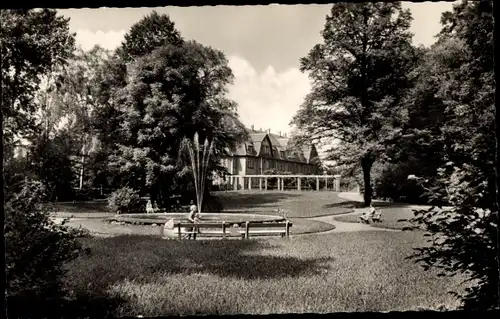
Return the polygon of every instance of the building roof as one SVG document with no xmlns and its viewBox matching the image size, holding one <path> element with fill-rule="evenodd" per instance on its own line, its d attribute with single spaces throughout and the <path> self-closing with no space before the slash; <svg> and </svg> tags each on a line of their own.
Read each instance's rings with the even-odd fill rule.
<svg viewBox="0 0 500 319">
<path fill-rule="evenodd" d="M 305 145 L 299 148 L 292 147 L 289 142 L 291 138 L 267 132 L 247 129 L 248 135 L 249 136 L 247 140 L 237 145 L 235 149 L 230 153 L 237 156 L 258 156 L 261 148 L 262 143 L 266 137 L 269 139 L 273 155 L 273 158 L 277 158 L 285 160 L 307 163 L 311 163 L 311 157 L 313 153 L 314 145 Z M 253 152 L 249 151 L 249 146 L 253 146 Z M 286 153 L 285 158 L 281 157 L 284 150 Z"/>
</svg>

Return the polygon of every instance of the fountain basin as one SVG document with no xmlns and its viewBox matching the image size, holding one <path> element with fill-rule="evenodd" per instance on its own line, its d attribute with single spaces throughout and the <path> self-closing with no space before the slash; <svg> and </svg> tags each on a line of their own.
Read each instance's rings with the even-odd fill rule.
<svg viewBox="0 0 500 319">
<path fill-rule="evenodd" d="M 109 218 L 108 221 L 130 224 L 148 225 L 157 226 L 162 226 L 161 234 L 163 238 L 177 238 L 178 234 L 178 229 L 173 227 L 175 222 L 187 222 L 189 221 L 187 213 L 153 213 L 149 214 L 127 214 L 117 215 L 113 218 Z M 243 227 L 246 222 L 257 222 L 268 223 L 284 221 L 287 220 L 280 216 L 240 213 L 202 213 L 200 218 L 201 222 L 226 222 L 230 228 L 229 229 L 229 236 L 239 236 L 239 235 L 234 227 L 238 228 Z"/>
<path fill-rule="evenodd" d="M 246 213 L 201 213 L 200 218 L 201 222 L 226 222 L 232 224 L 242 224 L 246 222 L 277 222 L 286 220 L 284 217 L 273 215 L 250 214 Z M 142 224 L 146 225 L 157 224 L 163 224 L 170 220 L 174 220 L 176 222 L 180 222 L 189 221 L 188 217 L 188 213 L 152 213 L 148 214 L 126 214 L 116 215 L 108 220 L 136 224 Z"/>
</svg>

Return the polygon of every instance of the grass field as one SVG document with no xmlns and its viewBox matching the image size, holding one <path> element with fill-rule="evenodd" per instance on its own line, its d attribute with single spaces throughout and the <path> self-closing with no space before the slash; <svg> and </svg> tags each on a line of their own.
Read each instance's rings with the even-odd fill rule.
<svg viewBox="0 0 500 319">
<path fill-rule="evenodd" d="M 412 253 L 412 248 L 423 243 L 422 233 L 418 232 L 393 233 L 389 232 L 362 232 L 352 233 L 301 236 L 285 240 L 280 239 L 223 241 L 166 241 L 150 236 L 122 236 L 110 238 L 93 238 L 83 239 L 84 246 L 92 248 L 92 255 L 82 257 L 68 265 L 67 286 L 76 295 L 98 300 L 109 305 L 99 305 L 99 309 L 111 309 L 116 316 L 154 316 L 200 314 L 232 314 L 249 313 L 258 314 L 296 312 L 386 311 L 415 310 L 420 308 L 457 307 L 457 303 L 447 291 L 452 290 L 460 292 L 459 278 L 449 278 L 437 277 L 434 271 L 425 271 L 405 257 Z"/>
<path fill-rule="evenodd" d="M 70 221 L 66 224 L 73 227 L 82 227 L 87 229 L 93 233 L 100 234 L 104 234 L 116 236 L 117 235 L 145 235 L 160 236 L 161 232 L 161 226 L 137 225 L 127 224 L 123 225 L 117 224 L 111 224 L 106 221 L 98 219 L 75 219 Z M 298 218 L 290 218 L 293 224 L 293 225 L 289 232 L 293 235 L 296 234 L 304 234 L 320 232 L 324 232 L 336 228 L 332 225 L 321 221 L 306 220 Z"/>
<path fill-rule="evenodd" d="M 267 214 L 272 213 L 277 214 L 273 211 L 279 208 L 289 211 L 288 217 L 295 218 L 313 217 L 340 214 L 352 211 L 353 203 L 339 197 L 337 192 L 302 192 L 292 191 L 288 192 L 260 191 L 230 191 L 228 192 L 214 192 L 215 197 L 219 199 L 222 204 L 225 211 L 234 213 L 243 212 L 260 213 Z M 98 200 L 100 201 L 52 203 L 47 204 L 51 211 L 58 212 L 57 216 L 64 217 L 68 217 L 72 215 L 79 217 L 106 217 L 115 215 L 106 210 L 106 200 Z"/>
<path fill-rule="evenodd" d="M 288 211 L 288 217 L 301 218 L 314 217 L 339 214 L 351 212 L 353 206 L 351 202 L 339 197 L 337 192 L 300 192 L 296 191 L 278 192 L 270 191 L 266 192 L 262 191 L 232 191 L 228 192 L 218 192 L 213 194 L 221 201 L 226 211 L 236 212 L 269 213 L 280 208 Z"/>
</svg>

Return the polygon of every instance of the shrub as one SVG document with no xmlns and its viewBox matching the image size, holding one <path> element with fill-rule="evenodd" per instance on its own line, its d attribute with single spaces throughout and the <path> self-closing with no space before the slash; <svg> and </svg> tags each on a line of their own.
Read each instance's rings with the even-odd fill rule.
<svg viewBox="0 0 500 319">
<path fill-rule="evenodd" d="M 416 249 L 416 253 L 410 257 L 420 262 L 426 269 L 433 267 L 441 270 L 441 276 L 454 276 L 460 274 L 467 274 L 474 285 L 466 289 L 465 295 L 455 294 L 464 302 L 463 307 L 469 310 L 478 310 L 491 309 L 497 306 L 499 280 L 497 254 L 497 224 L 498 220 L 494 194 L 494 178 L 489 177 L 495 173 L 482 171 L 470 165 L 454 166 L 449 166 L 438 171 L 438 180 L 442 184 L 427 188 L 433 205 L 435 200 L 439 203 L 445 196 L 452 206 L 438 211 L 434 206 L 428 209 L 415 210 L 415 218 L 410 220 L 414 225 L 408 229 L 424 228 L 427 232 L 429 245 Z M 425 181 L 420 184 L 426 185 Z"/>
<path fill-rule="evenodd" d="M 117 212 L 118 214 L 129 213 L 137 213 L 141 212 L 141 204 L 140 197 L 136 191 L 131 188 L 127 187 L 123 187 L 113 192 L 108 198 L 108 209 L 113 212 Z"/>
<path fill-rule="evenodd" d="M 205 193 L 207 194 L 204 197 L 202 207 L 202 211 L 207 212 L 220 212 L 223 210 L 223 206 L 220 200 L 216 197 L 209 193 Z"/>
<path fill-rule="evenodd" d="M 74 259 L 80 255 L 82 249 L 77 240 L 78 234 L 76 230 L 63 225 L 57 225 L 50 220 L 48 211 L 44 207 L 41 202 L 45 197 L 45 188 L 41 182 L 24 182 L 20 192 L 6 194 L 5 211 L 6 273 L 6 289 L 8 312 L 12 317 L 17 317 L 36 304 L 43 304 L 42 300 L 52 300 L 64 295 L 62 279 L 64 274 L 64 264 Z"/>
</svg>

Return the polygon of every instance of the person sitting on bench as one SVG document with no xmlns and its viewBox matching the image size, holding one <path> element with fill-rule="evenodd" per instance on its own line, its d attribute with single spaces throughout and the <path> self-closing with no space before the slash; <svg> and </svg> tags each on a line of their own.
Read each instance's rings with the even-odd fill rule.
<svg viewBox="0 0 500 319">
<path fill-rule="evenodd" d="M 370 217 L 371 219 L 374 215 L 376 211 L 376 209 L 370 203 L 369 210 L 370 211 L 364 211 L 366 212 L 362 214 L 364 215 L 359 216 L 359 220 L 360 219 L 362 223 L 363 222 L 369 223 Z"/>
</svg>

